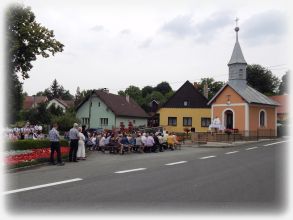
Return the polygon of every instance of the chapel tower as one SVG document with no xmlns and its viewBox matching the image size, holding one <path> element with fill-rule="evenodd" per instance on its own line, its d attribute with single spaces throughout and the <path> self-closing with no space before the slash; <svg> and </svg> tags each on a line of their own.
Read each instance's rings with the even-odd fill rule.
<svg viewBox="0 0 293 220">
<path fill-rule="evenodd" d="M 235 30 L 236 34 L 236 41 L 231 58 L 228 64 L 229 70 L 229 82 L 234 82 L 245 83 L 246 85 L 246 71 L 247 63 L 244 58 L 240 45 L 238 41 L 238 36 L 239 28 L 237 22 L 238 22 L 238 18 L 236 18 L 236 26 L 234 30 Z"/>
</svg>

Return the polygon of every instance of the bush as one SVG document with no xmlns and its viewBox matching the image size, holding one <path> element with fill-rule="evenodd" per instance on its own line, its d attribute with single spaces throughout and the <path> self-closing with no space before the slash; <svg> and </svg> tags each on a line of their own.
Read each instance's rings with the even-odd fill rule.
<svg viewBox="0 0 293 220">
<path fill-rule="evenodd" d="M 28 139 L 30 140 L 26 140 L 8 141 L 6 144 L 6 149 L 9 150 L 23 150 L 32 149 L 45 148 L 50 147 L 50 141 L 48 140 L 36 140 Z M 60 143 L 61 146 L 67 146 L 69 145 L 68 141 L 64 140 L 61 140 Z"/>
</svg>

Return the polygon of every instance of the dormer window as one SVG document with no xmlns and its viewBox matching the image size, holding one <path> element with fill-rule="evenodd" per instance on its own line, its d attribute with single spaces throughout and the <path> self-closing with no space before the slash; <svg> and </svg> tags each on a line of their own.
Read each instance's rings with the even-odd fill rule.
<svg viewBox="0 0 293 220">
<path fill-rule="evenodd" d="M 190 104 L 190 102 L 186 100 L 185 100 L 183 104 L 185 105 L 183 106 L 189 106 Z"/>
</svg>

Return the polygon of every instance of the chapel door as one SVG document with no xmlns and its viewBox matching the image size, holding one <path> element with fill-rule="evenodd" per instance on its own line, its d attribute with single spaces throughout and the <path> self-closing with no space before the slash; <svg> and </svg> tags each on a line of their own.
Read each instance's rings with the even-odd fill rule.
<svg viewBox="0 0 293 220">
<path fill-rule="evenodd" d="M 227 110 L 225 113 L 226 123 L 225 122 L 226 128 L 227 129 L 233 129 L 233 112 L 231 110 Z"/>
</svg>

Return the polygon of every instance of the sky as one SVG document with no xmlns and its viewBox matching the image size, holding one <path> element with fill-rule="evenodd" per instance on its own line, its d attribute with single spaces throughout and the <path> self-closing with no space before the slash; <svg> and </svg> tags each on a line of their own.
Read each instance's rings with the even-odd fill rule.
<svg viewBox="0 0 293 220">
<path fill-rule="evenodd" d="M 241 1 L 207 1 L 188 0 L 172 1 L 136 1 L 132 0 L 116 1 L 111 0 L 103 1 L 59 1 L 53 0 L 47 1 L 23 0 L 15 1 L 31 7 L 36 16 L 36 20 L 44 26 L 53 31 L 56 39 L 65 45 L 64 51 L 48 58 L 39 57 L 32 63 L 34 67 L 29 73 L 30 78 L 25 80 L 23 86 L 25 90 L 30 96 L 49 87 L 55 78 L 66 89 L 74 95 L 78 86 L 81 90 L 88 89 L 108 88 L 112 94 L 125 89 L 131 84 L 141 88 L 148 85 L 154 86 L 163 81 L 169 82 L 173 90 L 177 89 L 187 80 L 194 82 L 206 77 L 212 77 L 218 81 L 228 81 L 228 64 L 235 42 L 235 18 L 239 17 L 239 41 L 245 58 L 248 64 L 258 64 L 270 68 L 275 75 L 281 78 L 289 68 L 290 55 L 288 50 L 289 28 L 289 1 L 251 0 Z"/>
</svg>

